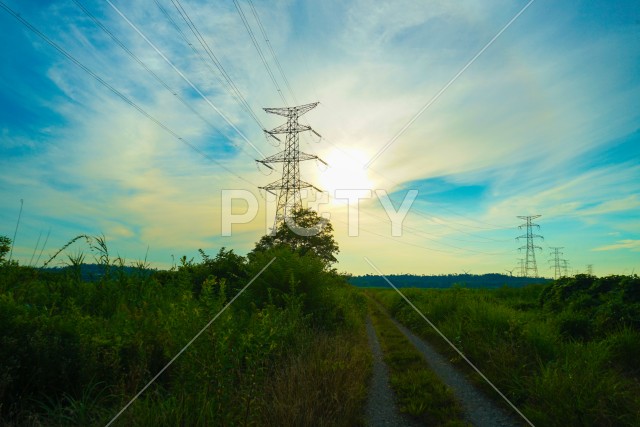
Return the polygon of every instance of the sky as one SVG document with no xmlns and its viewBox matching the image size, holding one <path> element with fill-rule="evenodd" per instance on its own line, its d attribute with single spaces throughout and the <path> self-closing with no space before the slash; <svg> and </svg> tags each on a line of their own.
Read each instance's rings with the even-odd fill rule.
<svg viewBox="0 0 640 427">
<path fill-rule="evenodd" d="M 305 202 L 330 218 L 340 250 L 336 269 L 354 274 L 447 274 L 520 273 L 520 260 L 526 257 L 522 216 L 536 216 L 536 263 L 540 276 L 554 276 L 552 248 L 560 246 L 570 274 L 592 270 L 596 276 L 640 272 L 640 9 L 635 1 L 368 1 L 233 1 L 163 0 L 128 2 L 121 0 L 20 1 L 1 0 L 0 21 L 3 56 L 0 68 L 0 234 L 15 239 L 12 257 L 25 265 L 39 265 L 77 235 L 105 236 L 112 258 L 119 256 L 130 263 L 145 259 L 155 268 L 170 268 L 184 255 L 198 259 L 198 248 L 215 255 L 223 246 L 245 255 L 274 222 L 274 201 L 258 187 L 280 180 L 280 171 L 257 167 L 255 160 L 278 153 L 284 147 L 263 133 L 287 121 L 262 109 L 320 102 L 299 121 L 321 134 L 300 133 L 300 150 L 326 160 L 328 167 L 314 160 L 301 163 L 301 177 L 327 193 L 308 192 Z M 58 265 L 79 252 L 92 256 L 86 244 L 79 240 L 53 263 Z"/>
</svg>

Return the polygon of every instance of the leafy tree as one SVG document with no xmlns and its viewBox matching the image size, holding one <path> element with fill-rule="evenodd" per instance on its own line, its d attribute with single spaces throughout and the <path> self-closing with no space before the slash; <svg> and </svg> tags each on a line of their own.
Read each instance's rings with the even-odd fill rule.
<svg viewBox="0 0 640 427">
<path fill-rule="evenodd" d="M 332 234 L 333 230 L 331 223 L 316 212 L 309 209 L 299 209 L 293 212 L 292 216 L 278 225 L 274 233 L 263 236 L 249 256 L 275 248 L 283 246 L 287 246 L 297 253 L 303 256 L 311 253 L 319 258 L 328 266 L 336 262 L 335 254 L 339 253 L 339 248 Z"/>
<path fill-rule="evenodd" d="M 6 254 L 10 251 L 11 245 L 11 239 L 5 236 L 0 236 L 0 265 L 7 261 L 5 261 L 5 258 Z"/>
</svg>

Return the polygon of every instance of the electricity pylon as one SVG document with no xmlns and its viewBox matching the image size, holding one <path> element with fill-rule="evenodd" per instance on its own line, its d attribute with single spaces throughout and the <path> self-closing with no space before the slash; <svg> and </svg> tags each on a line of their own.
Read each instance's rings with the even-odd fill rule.
<svg viewBox="0 0 640 427">
<path fill-rule="evenodd" d="M 563 274 L 566 278 L 567 277 L 569 276 L 568 269 L 568 260 L 564 259 L 561 260 L 563 267 Z"/>
<path fill-rule="evenodd" d="M 287 122 L 269 131 L 264 130 L 268 137 L 272 137 L 279 141 L 278 134 L 286 134 L 284 150 L 274 155 L 255 161 L 273 170 L 269 163 L 282 163 L 282 176 L 280 180 L 259 188 L 276 195 L 274 191 L 279 191 L 277 202 L 277 207 L 274 227 L 274 231 L 281 222 L 292 215 L 295 210 L 302 208 L 302 202 L 300 190 L 304 188 L 313 188 L 320 192 L 318 188 L 300 179 L 299 161 L 317 160 L 326 165 L 324 161 L 314 155 L 299 151 L 299 133 L 306 131 L 311 131 L 319 137 L 321 136 L 309 126 L 298 123 L 299 117 L 316 107 L 318 102 L 294 107 L 272 108 L 263 108 L 268 113 L 280 115 L 287 118 Z"/>
<path fill-rule="evenodd" d="M 519 276 L 521 277 L 525 277 L 526 275 L 524 260 L 524 258 L 520 258 L 518 259 L 519 263 L 519 272 L 520 270 Z"/>
<path fill-rule="evenodd" d="M 554 263 L 554 279 L 557 279 L 562 276 L 561 271 L 561 260 L 560 256 L 564 254 L 563 253 L 559 251 L 564 248 L 562 247 L 549 247 L 554 251 L 550 254 L 554 257 L 550 261 Z"/>
<path fill-rule="evenodd" d="M 518 237 L 516 239 L 527 238 L 527 244 L 518 249 L 526 249 L 525 266 L 525 277 L 538 277 L 538 272 L 535 255 L 535 250 L 538 249 L 542 250 L 542 247 L 534 245 L 534 239 L 537 238 L 543 239 L 543 236 L 534 234 L 532 230 L 536 226 L 539 230 L 539 225 L 532 222 L 532 220 L 542 216 L 540 215 L 535 215 L 531 216 L 517 216 L 525 221 L 525 223 L 519 226 L 519 229 L 526 227 L 526 234 Z M 533 276 L 529 276 L 529 271 L 533 272 Z"/>
</svg>

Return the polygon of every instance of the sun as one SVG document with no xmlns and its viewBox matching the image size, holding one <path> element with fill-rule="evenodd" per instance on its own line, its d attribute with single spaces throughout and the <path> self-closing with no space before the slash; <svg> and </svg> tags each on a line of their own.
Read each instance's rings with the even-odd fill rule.
<svg viewBox="0 0 640 427">
<path fill-rule="evenodd" d="M 326 170 L 320 173 L 319 180 L 323 191 L 329 192 L 330 196 L 330 200 L 334 200 L 336 190 L 340 190 L 343 195 L 347 194 L 351 191 L 360 190 L 374 190 L 374 184 L 368 175 L 368 171 L 364 166 L 368 159 L 365 153 L 359 150 L 350 149 L 348 150 L 336 150 L 332 151 L 324 158 L 329 165 Z"/>
</svg>

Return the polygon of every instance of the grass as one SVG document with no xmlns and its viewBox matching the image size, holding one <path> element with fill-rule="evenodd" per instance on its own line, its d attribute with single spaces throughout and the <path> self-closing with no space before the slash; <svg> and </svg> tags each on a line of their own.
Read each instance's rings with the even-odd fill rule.
<svg viewBox="0 0 640 427">
<path fill-rule="evenodd" d="M 290 356 L 270 378 L 261 394 L 262 398 L 258 403 L 261 421 L 265 426 L 297 426 L 304 425 L 327 426 L 353 426 L 364 425 L 363 413 L 362 409 L 367 397 L 367 385 L 371 370 L 371 355 L 363 328 L 356 333 L 342 334 L 333 337 L 325 334 L 316 335 L 304 352 Z"/>
<path fill-rule="evenodd" d="M 0 424 L 10 426 L 104 426 L 237 292 L 273 255 L 268 252 L 252 261 L 224 249 L 214 258 L 205 257 L 202 263 L 185 262 L 175 270 L 145 274 L 129 274 L 122 269 L 123 260 L 110 258 L 104 238 L 91 238 L 90 247 L 95 259 L 109 272 L 88 283 L 78 272 L 84 257 L 80 251 L 70 257 L 71 268 L 54 273 L 9 263 L 0 264 Z M 361 425 L 371 361 L 365 334 L 366 301 L 362 295 L 320 262 L 279 247 L 275 263 L 221 316 L 123 413 L 113 425 L 196 425 Z M 86 236 L 80 236 L 65 245 L 65 250 L 74 242 Z"/>
<path fill-rule="evenodd" d="M 593 324 L 600 321 L 600 317 L 567 309 L 556 312 L 542 308 L 538 300 L 544 287 L 534 286 L 521 289 L 478 290 L 474 289 L 430 290 L 403 289 L 403 293 L 536 425 L 553 426 L 577 425 L 590 426 L 640 426 L 640 378 L 638 374 L 637 356 L 640 345 L 640 332 L 624 324 L 614 325 L 607 331 L 598 328 L 600 335 L 583 333 L 585 318 Z M 441 350 L 470 375 L 472 379 L 500 404 L 506 405 L 426 323 L 392 290 L 369 291 L 396 319 Z"/>
<path fill-rule="evenodd" d="M 452 390 L 443 383 L 430 368 L 422 356 L 409 340 L 401 333 L 391 320 L 373 301 L 369 305 L 372 320 L 384 354 L 384 359 L 389 369 L 391 386 L 395 393 L 400 411 L 409 415 L 418 421 L 430 426 L 464 426 L 468 425 L 462 418 L 462 410 L 460 405 L 454 397 Z"/>
</svg>

